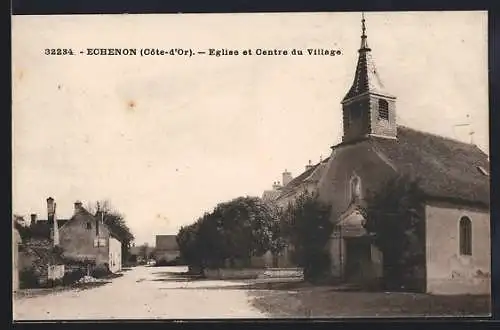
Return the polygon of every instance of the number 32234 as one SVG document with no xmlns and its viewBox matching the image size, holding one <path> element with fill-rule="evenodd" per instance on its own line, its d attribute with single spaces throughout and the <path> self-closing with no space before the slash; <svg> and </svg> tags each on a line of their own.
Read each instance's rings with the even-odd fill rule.
<svg viewBox="0 0 500 330">
<path fill-rule="evenodd" d="M 52 48 L 48 49 L 45 49 L 44 51 L 45 55 L 74 55 L 74 53 L 72 49 L 56 48 Z"/>
</svg>

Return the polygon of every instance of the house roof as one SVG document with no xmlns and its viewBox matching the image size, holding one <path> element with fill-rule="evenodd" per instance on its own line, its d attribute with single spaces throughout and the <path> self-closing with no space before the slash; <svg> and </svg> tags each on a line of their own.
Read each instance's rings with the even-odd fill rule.
<svg viewBox="0 0 500 330">
<path fill-rule="evenodd" d="M 29 254 L 35 256 L 44 263 L 55 264 L 63 264 L 63 259 L 59 254 L 54 252 L 54 249 L 50 241 L 45 239 L 29 239 L 24 245 L 23 243 L 23 248 L 24 252 Z"/>
<path fill-rule="evenodd" d="M 316 165 L 310 175 L 305 178 L 304 181 L 313 182 L 318 182 L 321 177 L 322 177 L 323 173 L 323 171 L 327 165 L 329 158 L 329 157 L 317 164 Z"/>
<path fill-rule="evenodd" d="M 485 175 L 480 168 L 489 170 L 488 156 L 476 146 L 448 138 L 416 130 L 398 125 L 397 140 L 373 137 L 371 139 L 373 145 L 388 158 L 400 173 L 412 176 L 418 180 L 420 189 L 428 196 L 439 198 L 448 198 L 476 203 L 489 207 L 490 201 L 489 175 Z"/>
<path fill-rule="evenodd" d="M 38 220 L 30 226 L 31 231 L 33 236 L 37 238 L 45 238 L 49 239 L 52 227 L 52 223 L 45 219 Z M 83 207 L 80 207 L 78 214 L 79 216 L 83 216 L 87 217 L 92 220 L 96 220 L 98 218 Z M 75 219 L 77 215 L 73 215 L 70 219 L 57 219 L 58 228 L 63 227 L 67 223 Z M 104 224 L 108 229 L 111 236 L 119 240 L 120 240 L 120 236 L 114 233 L 108 225 Z"/>
<path fill-rule="evenodd" d="M 44 219 L 39 219 L 34 223 L 30 227 L 34 236 L 40 238 L 50 238 L 51 228 L 52 230 L 52 224 L 50 220 Z M 69 219 L 57 219 L 58 228 L 63 227 L 67 223 L 75 218 L 75 214 Z M 80 207 L 79 213 L 93 218 L 95 217 L 83 207 Z"/>
<path fill-rule="evenodd" d="M 290 181 L 287 185 L 282 188 L 278 197 L 276 198 L 282 198 L 287 196 L 293 193 L 302 183 L 307 182 L 317 182 L 323 174 L 324 170 L 329 158 L 327 158 L 312 166 L 301 174 Z"/>
<path fill-rule="evenodd" d="M 38 220 L 30 226 L 31 231 L 33 236 L 35 237 L 42 238 L 49 238 L 51 233 L 52 225 L 48 220 Z M 60 228 L 70 220 L 68 219 L 59 219 L 57 220 L 58 228 Z"/>
<path fill-rule="evenodd" d="M 281 191 L 279 190 L 267 190 L 263 192 L 262 199 L 265 201 L 276 200 L 274 199 L 278 198 L 281 193 Z"/>
<path fill-rule="evenodd" d="M 157 250 L 177 250 L 179 249 L 176 238 L 176 235 L 156 235 L 156 246 L 155 246 Z"/>
</svg>

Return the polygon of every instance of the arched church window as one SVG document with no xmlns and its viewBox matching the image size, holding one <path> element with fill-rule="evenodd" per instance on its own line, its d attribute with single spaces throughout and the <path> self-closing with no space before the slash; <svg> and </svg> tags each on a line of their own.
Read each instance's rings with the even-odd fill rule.
<svg viewBox="0 0 500 330">
<path fill-rule="evenodd" d="M 350 195 L 351 201 L 353 201 L 358 200 L 361 196 L 361 182 L 360 178 L 356 175 L 352 177 L 350 187 Z"/>
<path fill-rule="evenodd" d="M 378 102 L 378 113 L 379 119 L 388 120 L 389 120 L 389 105 L 387 101 L 382 99 L 379 99 Z"/>
<path fill-rule="evenodd" d="M 460 219 L 459 226 L 459 234 L 460 254 L 463 255 L 472 255 L 472 224 L 470 218 L 469 218 L 465 216 Z"/>
</svg>

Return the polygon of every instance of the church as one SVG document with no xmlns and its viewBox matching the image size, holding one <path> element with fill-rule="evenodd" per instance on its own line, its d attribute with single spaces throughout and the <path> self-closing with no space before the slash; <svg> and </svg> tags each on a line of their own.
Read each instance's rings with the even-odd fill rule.
<svg viewBox="0 0 500 330">
<path fill-rule="evenodd" d="M 419 277 L 419 291 L 437 294 L 460 294 L 491 293 L 491 276 L 489 159 L 487 155 L 475 145 L 398 125 L 396 121 L 397 97 L 386 90 L 372 59 L 363 16 L 362 23 L 362 32 L 357 65 L 352 85 L 341 102 L 343 123 L 343 141 L 333 147 L 330 156 L 316 164 L 309 164 L 304 172 L 294 179 L 286 170 L 283 176 L 283 186 L 275 185 L 273 191 L 265 191 L 263 197 L 280 205 L 285 205 L 304 191 L 315 192 L 320 200 L 332 206 L 331 220 L 338 229 L 333 232 L 327 247 L 331 262 L 331 276 L 349 282 L 377 280 L 384 277 L 383 254 L 373 242 L 372 236 L 365 228 L 366 220 L 358 207 L 369 192 L 383 192 L 390 179 L 398 177 L 410 177 L 416 181 L 422 197 L 419 202 L 418 216 L 424 229 L 422 244 L 425 254 Z"/>
</svg>

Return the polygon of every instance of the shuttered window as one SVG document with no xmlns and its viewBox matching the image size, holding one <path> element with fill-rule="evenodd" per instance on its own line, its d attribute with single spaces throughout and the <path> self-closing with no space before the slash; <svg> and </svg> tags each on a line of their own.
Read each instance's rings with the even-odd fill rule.
<svg viewBox="0 0 500 330">
<path fill-rule="evenodd" d="M 389 120 L 389 106 L 387 101 L 382 99 L 381 98 L 378 102 L 378 111 L 379 119 L 385 120 Z"/>
</svg>

